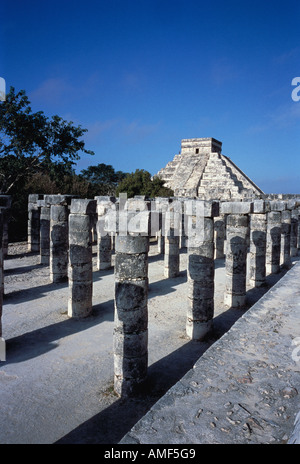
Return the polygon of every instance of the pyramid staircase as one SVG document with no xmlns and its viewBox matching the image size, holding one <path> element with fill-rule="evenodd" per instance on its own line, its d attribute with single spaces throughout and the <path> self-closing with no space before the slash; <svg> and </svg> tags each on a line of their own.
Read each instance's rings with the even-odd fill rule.
<svg viewBox="0 0 300 464">
<path fill-rule="evenodd" d="M 217 153 L 211 153 L 205 167 L 199 184 L 197 197 L 205 199 L 208 198 L 221 199 L 225 197 L 230 199 L 239 198 L 242 194 L 244 187 L 242 181 L 238 180 L 237 176 L 233 173 L 231 168 L 226 163 L 221 154 Z"/>
<path fill-rule="evenodd" d="M 228 157 L 216 151 L 210 151 L 215 148 L 217 143 L 221 146 L 221 143 L 213 139 L 205 139 L 184 139 L 183 154 L 175 155 L 173 161 L 169 162 L 164 169 L 160 170 L 157 175 L 165 181 L 165 185 L 173 190 L 175 196 L 180 196 L 197 197 L 201 199 L 211 199 L 227 201 L 237 201 L 260 197 L 264 194 Z M 212 141 L 209 148 L 208 141 Z"/>
</svg>

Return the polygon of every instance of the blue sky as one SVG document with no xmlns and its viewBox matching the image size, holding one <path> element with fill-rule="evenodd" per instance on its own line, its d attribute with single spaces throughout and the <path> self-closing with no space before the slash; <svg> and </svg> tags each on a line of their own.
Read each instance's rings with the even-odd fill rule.
<svg viewBox="0 0 300 464">
<path fill-rule="evenodd" d="M 300 2 L 295 0 L 226 1 L 162 0 L 59 0 L 5 0 L 0 2 L 0 76 L 6 80 L 7 91 L 11 85 L 27 93 L 34 111 L 42 110 L 48 117 L 56 114 L 88 129 L 85 139 L 87 148 L 96 152 L 94 157 L 84 155 L 78 163 L 77 171 L 99 163 L 111 164 L 117 170 L 132 172 L 136 169 L 145 169 L 154 174 L 167 164 L 179 152 L 181 139 L 193 137 L 213 137 L 223 142 L 223 153 L 228 156 L 254 181 L 267 193 L 300 193 L 300 103 L 292 100 L 292 79 L 300 75 Z"/>
</svg>

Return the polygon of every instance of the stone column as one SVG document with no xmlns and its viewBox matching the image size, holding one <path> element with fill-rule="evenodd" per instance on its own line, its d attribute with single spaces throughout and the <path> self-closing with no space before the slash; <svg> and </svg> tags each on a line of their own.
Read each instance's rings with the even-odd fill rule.
<svg viewBox="0 0 300 464">
<path fill-rule="evenodd" d="M 11 211 L 11 205 L 12 199 L 11 195 L 0 195 L 0 206 L 3 210 L 3 231 L 2 240 L 3 254 L 3 258 L 4 260 L 7 256 L 8 252 L 8 241 L 9 243 L 8 233 L 9 223 Z"/>
<path fill-rule="evenodd" d="M 291 214 L 291 224 L 290 245 L 290 257 L 294 257 L 298 256 L 298 233 L 299 213 L 297 208 L 296 207 L 292 209 Z"/>
<path fill-rule="evenodd" d="M 218 207 L 218 203 L 209 202 L 197 200 L 191 200 L 187 206 L 187 235 L 188 267 L 187 271 L 188 281 L 188 305 L 186 327 L 186 334 L 191 339 L 202 340 L 212 329 L 214 309 L 214 223 L 213 216 L 219 214 Z"/>
<path fill-rule="evenodd" d="M 251 287 L 260 287 L 265 283 L 266 271 L 266 258 L 267 224 L 267 215 L 266 213 L 268 205 L 263 201 L 254 201 L 254 209 L 250 216 L 250 259 L 249 282 Z"/>
<path fill-rule="evenodd" d="M 0 239 L 0 338 L 2 335 L 2 313 L 3 301 L 4 285 L 4 281 L 3 260 L 3 253 L 2 240 Z M 1 210 L 0 211 L 0 237 L 1 239 L 3 232 L 3 214 Z"/>
<path fill-rule="evenodd" d="M 266 273 L 269 274 L 278 273 L 280 270 L 280 264 L 281 242 L 281 211 L 284 211 L 286 208 L 286 203 L 281 201 L 273 200 L 269 202 L 271 211 L 267 213 L 267 237 L 266 260 Z"/>
<path fill-rule="evenodd" d="M 300 206 L 298 207 L 297 208 L 298 223 L 297 228 L 297 242 L 298 254 L 300 254 Z"/>
<path fill-rule="evenodd" d="M 180 200 L 182 204 L 182 217 L 181 226 L 180 243 L 179 245 L 181 249 L 183 248 L 187 249 L 188 241 L 187 233 L 186 229 L 188 220 L 185 214 L 185 203 L 186 199 L 182 198 L 180 198 Z"/>
<path fill-rule="evenodd" d="M 218 217 L 214 218 L 214 233 L 215 253 L 214 258 L 217 259 L 223 259 L 225 256 L 224 250 L 225 238 L 225 217 Z"/>
<path fill-rule="evenodd" d="M 50 212 L 50 279 L 53 283 L 62 282 L 67 280 L 68 272 L 68 222 L 69 210 L 67 205 L 51 205 Z"/>
<path fill-rule="evenodd" d="M 221 204 L 221 212 L 227 213 L 226 230 L 227 237 L 226 244 L 226 259 L 225 263 L 226 271 L 226 285 L 224 299 L 225 306 L 232 308 L 242 308 L 246 302 L 246 286 L 247 264 L 247 246 L 249 223 L 249 219 L 248 215 L 252 212 L 253 206 L 251 202 L 231 202 Z"/>
<path fill-rule="evenodd" d="M 28 201 L 28 252 L 40 252 L 40 207 L 38 207 L 37 202 L 41 196 L 37 194 L 30 194 Z"/>
<path fill-rule="evenodd" d="M 159 226 L 156 234 L 157 238 L 158 245 L 157 246 L 158 253 L 164 255 L 165 251 L 165 235 L 164 231 L 165 223 L 165 212 L 167 211 L 168 207 L 169 200 L 165 198 L 156 197 L 155 200 L 155 210 L 159 216 L 158 222 Z"/>
<path fill-rule="evenodd" d="M 90 240 L 91 224 L 91 215 L 95 214 L 97 204 L 96 200 L 80 199 L 72 199 L 69 220 L 69 265 L 68 269 L 69 285 L 68 316 L 75 318 L 83 318 L 91 315 L 92 311 L 93 274 L 92 257 L 92 245 Z"/>
<path fill-rule="evenodd" d="M 178 204 L 181 209 L 181 206 L 179 202 L 170 200 L 168 210 L 164 213 L 165 217 L 164 238 L 165 236 L 164 272 L 164 276 L 168 278 L 173 278 L 179 276 L 180 266 L 180 258 L 179 247 L 182 215 L 180 211 L 178 211 Z"/>
<path fill-rule="evenodd" d="M 50 205 L 41 207 L 40 220 L 40 263 L 46 265 L 50 265 Z"/>
<path fill-rule="evenodd" d="M 136 213 L 131 211 L 120 212 L 120 225 L 124 225 L 124 221 L 128 220 L 128 234 L 122 234 L 120 227 L 116 237 L 115 282 L 115 316 L 114 339 L 114 390 L 120 396 L 130 396 L 135 394 L 137 388 L 145 379 L 147 374 L 148 356 L 148 263 L 150 211 L 144 211 Z"/>
<path fill-rule="evenodd" d="M 290 268 L 291 264 L 290 246 L 291 230 L 291 212 L 290 210 L 286 210 L 281 212 L 281 255 L 280 262 L 282 266 L 286 268 Z"/>
<path fill-rule="evenodd" d="M 110 269 L 112 266 L 111 259 L 112 261 L 112 238 L 110 233 L 105 231 L 105 219 L 106 215 L 110 209 L 115 208 L 115 198 L 111 197 L 103 196 L 98 196 L 94 198 L 97 202 L 97 211 L 98 215 L 97 228 L 97 269 L 100 270 Z"/>
</svg>

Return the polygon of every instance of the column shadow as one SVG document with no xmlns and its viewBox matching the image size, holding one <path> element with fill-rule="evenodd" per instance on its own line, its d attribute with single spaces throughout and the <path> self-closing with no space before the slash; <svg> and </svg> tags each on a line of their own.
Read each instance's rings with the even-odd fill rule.
<svg viewBox="0 0 300 464">
<path fill-rule="evenodd" d="M 18 363 L 37 357 L 50 351 L 57 347 L 56 341 L 65 337 L 87 330 L 92 327 L 100 324 L 105 321 L 114 321 L 114 300 L 110 300 L 93 306 L 93 310 L 92 315 L 82 319 L 76 319 L 68 318 L 66 314 L 61 314 L 62 321 L 47 326 L 6 340 L 6 351 L 7 358 L 5 364 Z"/>
<path fill-rule="evenodd" d="M 56 444 L 117 444 L 123 437 L 171 387 L 178 381 L 192 368 L 194 364 L 210 345 L 210 342 L 204 342 L 188 341 L 185 345 L 151 365 L 148 369 L 147 378 L 137 391 L 134 397 L 130 398 L 118 398 L 111 392 L 109 399 L 112 404 L 97 414 L 86 421 L 57 441 Z M 112 384 L 109 389 L 112 391 Z"/>
</svg>

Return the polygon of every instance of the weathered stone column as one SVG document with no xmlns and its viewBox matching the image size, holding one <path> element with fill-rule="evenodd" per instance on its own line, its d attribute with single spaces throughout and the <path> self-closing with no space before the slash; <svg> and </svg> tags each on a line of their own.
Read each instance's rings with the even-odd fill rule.
<svg viewBox="0 0 300 464">
<path fill-rule="evenodd" d="M 265 283 L 266 271 L 266 252 L 267 230 L 267 217 L 268 203 L 262 200 L 254 201 L 253 212 L 250 216 L 250 259 L 249 282 L 252 287 L 260 287 Z"/>
<path fill-rule="evenodd" d="M 67 205 L 51 205 L 50 212 L 50 280 L 54 283 L 61 282 L 67 280 L 68 272 L 68 220 L 69 210 Z"/>
<path fill-rule="evenodd" d="M 219 214 L 219 207 L 218 203 L 209 202 L 198 200 L 190 200 L 187 205 L 187 223 L 188 267 L 187 271 L 188 281 L 188 303 L 186 327 L 186 333 L 189 338 L 199 340 L 203 339 L 212 329 L 214 309 L 214 223 L 213 216 Z"/>
<path fill-rule="evenodd" d="M 155 210 L 159 216 L 158 222 L 159 226 L 156 234 L 157 238 L 157 243 L 158 243 L 157 247 L 158 253 L 164 255 L 165 251 L 165 234 L 164 230 L 165 224 L 165 213 L 168 209 L 169 200 L 166 198 L 156 197 L 155 200 Z"/>
<path fill-rule="evenodd" d="M 231 202 L 221 204 L 221 211 L 227 214 L 226 229 L 227 238 L 226 245 L 226 259 L 225 263 L 226 269 L 226 285 L 224 299 L 225 306 L 233 308 L 242 308 L 246 302 L 246 286 L 247 264 L 247 242 L 249 223 L 249 219 L 248 214 L 252 212 L 253 204 L 250 202 Z"/>
<path fill-rule="evenodd" d="M 225 216 L 221 217 L 218 217 L 214 218 L 214 233 L 215 253 L 214 258 L 217 259 L 223 259 L 225 256 L 224 250 L 225 240 Z"/>
<path fill-rule="evenodd" d="M 90 240 L 91 224 L 91 215 L 95 214 L 97 204 L 96 200 L 80 199 L 72 199 L 69 218 L 69 265 L 68 269 L 69 285 L 68 316 L 75 318 L 83 318 L 91 315 L 92 311 L 93 274 L 92 257 L 92 245 Z"/>
<path fill-rule="evenodd" d="M 283 267 L 288 268 L 291 266 L 290 244 L 291 232 L 291 212 L 290 210 L 286 210 L 281 212 L 281 255 L 280 262 Z"/>
<path fill-rule="evenodd" d="M 3 253 L 2 240 L 0 240 L 0 338 L 2 335 L 2 315 L 3 301 L 4 285 L 4 281 L 3 260 Z M 3 214 L 1 210 L 0 211 L 0 237 L 2 237 L 3 233 Z"/>
<path fill-rule="evenodd" d="M 290 244 L 290 257 L 294 257 L 298 256 L 298 232 L 299 212 L 297 206 L 297 202 L 293 208 L 292 206 L 291 215 L 291 223 Z"/>
<path fill-rule="evenodd" d="M 266 260 L 266 273 L 269 274 L 278 273 L 280 270 L 281 230 L 281 211 L 286 210 L 286 204 L 281 201 L 273 200 L 269 202 L 271 211 L 267 213 L 267 237 Z"/>
<path fill-rule="evenodd" d="M 112 257 L 112 240 L 111 233 L 105 231 L 105 217 L 109 210 L 115 207 L 115 203 L 116 199 L 114 197 L 102 196 L 98 196 L 94 198 L 97 202 L 97 211 L 98 215 L 97 228 L 97 269 L 100 270 L 110 269 L 112 265 L 111 263 Z"/>
<path fill-rule="evenodd" d="M 0 195 L 0 207 L 2 208 L 3 220 L 3 227 L 2 240 L 3 258 L 4 260 L 7 256 L 8 252 L 8 240 L 9 242 L 8 233 L 9 223 L 11 212 L 11 207 L 12 199 L 11 195 Z"/>
<path fill-rule="evenodd" d="M 28 201 L 28 252 L 40 252 L 40 208 L 37 204 L 38 200 L 40 199 L 41 195 L 35 194 L 30 194 Z"/>
<path fill-rule="evenodd" d="M 298 221 L 297 230 L 297 242 L 298 254 L 300 254 L 300 206 L 298 207 L 297 208 Z"/>
<path fill-rule="evenodd" d="M 50 265 L 50 205 L 46 205 L 41 207 L 40 218 L 40 263 L 46 265 Z"/>
<path fill-rule="evenodd" d="M 148 261 L 150 212 L 146 210 L 136 213 L 129 211 L 119 211 L 119 229 L 116 237 L 115 282 L 115 316 L 114 339 L 114 388 L 116 393 L 121 396 L 133 396 L 137 387 L 143 382 L 147 375 L 148 357 Z M 124 225 L 125 220 L 128 225 L 128 233 L 123 234 L 121 229 Z"/>
<path fill-rule="evenodd" d="M 165 219 L 164 235 L 165 239 L 164 270 L 164 276 L 168 278 L 173 278 L 179 275 L 180 268 L 179 237 L 181 229 L 181 224 L 182 216 L 181 211 L 177 208 L 181 208 L 181 204 L 177 201 L 172 201 L 170 198 L 168 208 L 168 210 L 164 213 Z"/>
</svg>

